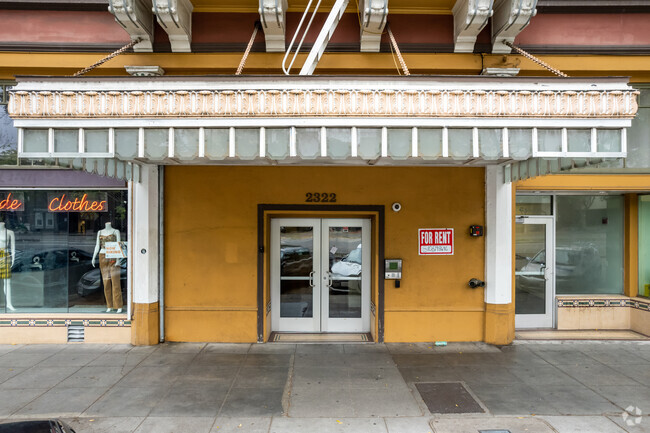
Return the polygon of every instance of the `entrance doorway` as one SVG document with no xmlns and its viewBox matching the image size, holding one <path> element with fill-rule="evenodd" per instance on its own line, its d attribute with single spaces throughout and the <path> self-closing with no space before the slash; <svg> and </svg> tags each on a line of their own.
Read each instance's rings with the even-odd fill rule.
<svg viewBox="0 0 650 433">
<path fill-rule="evenodd" d="M 272 330 L 280 332 L 303 332 L 308 333 L 331 332 L 370 332 L 371 222 L 367 219 L 293 219 L 281 218 L 271 220 L 271 249 L 270 258 L 271 310 Z"/>
<path fill-rule="evenodd" d="M 517 217 L 515 251 L 515 328 L 553 328 L 553 321 L 555 258 L 553 216 L 544 217 Z"/>
</svg>

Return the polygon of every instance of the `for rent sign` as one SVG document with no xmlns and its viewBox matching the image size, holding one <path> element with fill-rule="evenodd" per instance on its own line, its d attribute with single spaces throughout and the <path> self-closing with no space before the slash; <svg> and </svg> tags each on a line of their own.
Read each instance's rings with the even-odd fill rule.
<svg viewBox="0 0 650 433">
<path fill-rule="evenodd" d="M 419 229 L 418 235 L 419 251 L 419 255 L 454 255 L 454 240 L 453 229 L 449 228 L 436 228 L 434 229 Z"/>
</svg>

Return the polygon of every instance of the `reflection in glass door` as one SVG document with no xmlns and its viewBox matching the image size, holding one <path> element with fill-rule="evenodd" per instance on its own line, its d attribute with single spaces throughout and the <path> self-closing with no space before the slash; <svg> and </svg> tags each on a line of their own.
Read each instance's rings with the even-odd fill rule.
<svg viewBox="0 0 650 433">
<path fill-rule="evenodd" d="M 271 273 L 272 327 L 274 331 L 289 332 L 369 332 L 370 276 L 370 221 L 360 219 L 274 219 L 271 223 Z"/>
<path fill-rule="evenodd" d="M 515 258 L 515 328 L 553 328 L 553 303 L 554 295 L 553 284 L 554 280 L 553 276 L 555 264 L 553 238 L 553 217 L 525 217 L 517 219 L 516 229 Z"/>
</svg>

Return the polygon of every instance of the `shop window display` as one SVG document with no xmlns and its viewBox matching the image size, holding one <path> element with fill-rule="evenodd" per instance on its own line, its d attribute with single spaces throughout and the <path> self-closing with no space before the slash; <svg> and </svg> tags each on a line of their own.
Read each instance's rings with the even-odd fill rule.
<svg viewBox="0 0 650 433">
<path fill-rule="evenodd" d="M 556 201 L 556 293 L 560 295 L 567 294 L 623 294 L 623 227 L 624 205 L 622 196 L 586 195 L 563 196 L 558 194 Z"/>
<path fill-rule="evenodd" d="M 638 247 L 639 255 L 638 259 L 639 273 L 639 285 L 638 292 L 640 296 L 646 297 L 650 297 L 650 195 L 639 195 L 638 212 Z"/>
<path fill-rule="evenodd" d="M 0 276 L 3 286 L 1 312 L 14 313 L 30 312 L 37 313 L 93 312 L 122 313 L 126 304 L 128 259 L 126 254 L 128 242 L 127 217 L 127 190 L 95 191 L 60 191 L 26 190 L 22 191 L 0 191 Z"/>
</svg>

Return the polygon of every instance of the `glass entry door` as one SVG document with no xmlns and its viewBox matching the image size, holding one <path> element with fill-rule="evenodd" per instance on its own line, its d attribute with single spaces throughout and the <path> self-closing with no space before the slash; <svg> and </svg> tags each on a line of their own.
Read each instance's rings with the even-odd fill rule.
<svg viewBox="0 0 650 433">
<path fill-rule="evenodd" d="M 271 224 L 271 300 L 272 330 L 283 332 L 368 332 L 370 328 L 369 312 L 370 300 L 370 221 L 362 219 L 272 219 Z"/>
<path fill-rule="evenodd" d="M 516 224 L 515 261 L 515 328 L 553 328 L 554 273 L 555 263 L 553 238 L 553 217 L 519 217 Z"/>
</svg>

